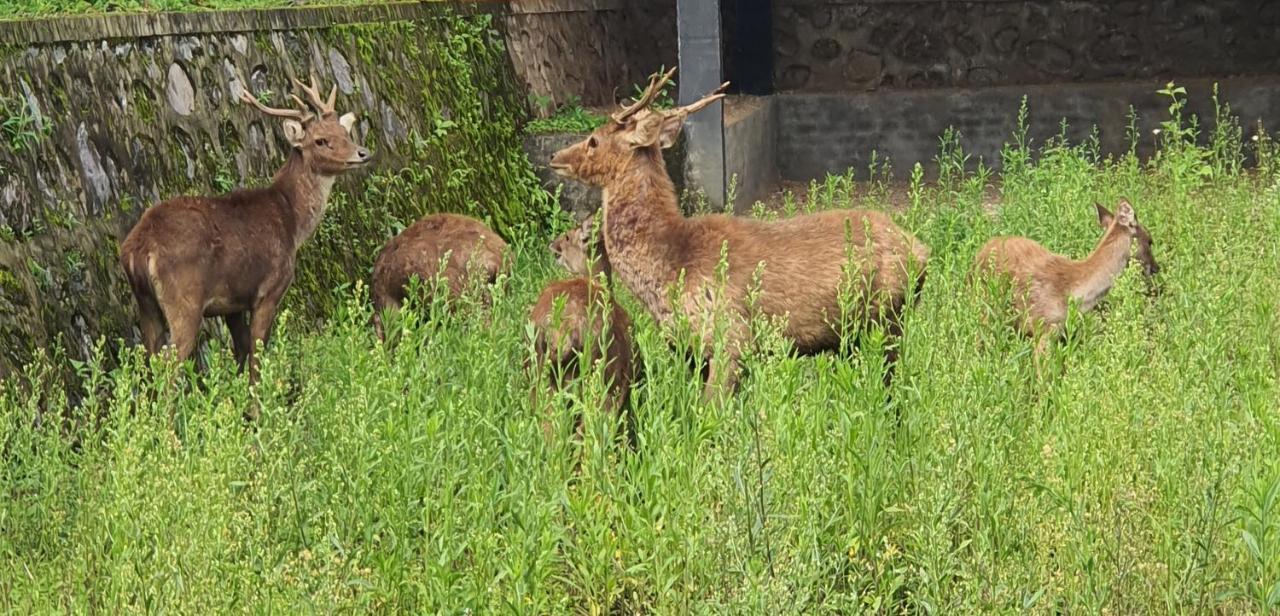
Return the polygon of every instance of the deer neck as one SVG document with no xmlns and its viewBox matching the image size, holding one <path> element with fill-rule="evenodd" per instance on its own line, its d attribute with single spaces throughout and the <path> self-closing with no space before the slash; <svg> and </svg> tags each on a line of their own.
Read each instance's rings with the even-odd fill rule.
<svg viewBox="0 0 1280 616">
<path fill-rule="evenodd" d="M 1118 225 L 1112 225 L 1093 252 L 1083 261 L 1074 262 L 1069 271 L 1070 295 L 1079 301 L 1082 311 L 1091 310 L 1111 289 L 1115 280 L 1123 271 L 1127 265 L 1130 252 L 1132 237 L 1128 232 Z"/>
<path fill-rule="evenodd" d="M 295 251 L 311 236 L 323 217 L 329 196 L 336 178 L 332 176 L 317 174 L 310 169 L 301 153 L 295 149 L 291 151 L 289 158 L 285 164 L 277 173 L 272 185 L 284 195 L 290 208 L 294 224 L 292 239 Z"/>
<path fill-rule="evenodd" d="M 666 172 L 660 153 L 641 151 L 634 154 L 625 171 L 617 178 L 605 185 L 602 192 L 605 252 L 612 270 L 653 315 L 661 319 L 670 312 L 667 286 L 674 282 L 686 264 L 681 262 L 676 247 L 685 245 L 685 220 L 679 210 L 674 186 Z"/>
</svg>

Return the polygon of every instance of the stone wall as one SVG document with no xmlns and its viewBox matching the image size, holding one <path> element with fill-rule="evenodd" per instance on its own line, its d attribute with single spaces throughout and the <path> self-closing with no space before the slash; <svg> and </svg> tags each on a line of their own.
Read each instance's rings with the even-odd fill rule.
<svg viewBox="0 0 1280 616">
<path fill-rule="evenodd" d="M 376 154 L 370 170 L 339 179 L 317 235 L 301 250 L 298 276 L 285 304 L 298 315 L 318 318 L 333 306 L 333 288 L 367 277 L 373 256 L 386 238 L 428 211 L 466 212 L 485 218 L 502 232 L 539 221 L 546 199 L 521 149 L 517 128 L 523 120 L 525 99 L 502 42 L 501 22 L 484 13 L 461 16 L 437 3 L 402 3 L 364 7 L 100 17 L 0 24 L 0 104 L 9 127 L 0 132 L 0 378 L 24 363 L 33 349 L 54 346 L 60 338 L 74 358 L 86 359 L 96 339 L 135 338 L 133 305 L 116 262 L 119 241 L 145 207 L 161 199 L 184 194 L 213 194 L 266 181 L 281 163 L 286 146 L 279 123 L 236 101 L 243 90 L 285 106 L 291 77 L 315 74 L 323 85 L 337 84 L 339 109 L 357 113 L 356 138 Z"/>
<path fill-rule="evenodd" d="M 1007 86 L 978 89 L 931 89 L 884 91 L 873 93 L 794 93 L 777 95 L 778 139 L 776 159 L 783 179 L 803 181 L 853 169 L 864 177 L 873 151 L 882 163 L 888 157 L 898 178 L 907 178 L 913 163 L 920 162 L 931 177 L 937 172 L 933 161 L 939 150 L 939 138 L 950 126 L 959 131 L 964 151 L 972 156 L 971 166 L 981 158 L 990 168 L 999 168 L 1002 145 L 1013 140 L 1022 96 L 1027 97 L 1031 146 L 1038 147 L 1061 132 L 1061 122 L 1068 122 L 1066 136 L 1071 143 L 1085 143 L 1096 125 L 1099 150 L 1106 155 L 1130 150 L 1129 106 L 1137 112 L 1136 149 L 1140 157 L 1152 154 L 1155 144 L 1154 131 L 1167 116 L 1168 99 L 1156 93 L 1161 82 L 1103 83 L 1043 86 Z M 1280 125 L 1280 79 L 1240 78 L 1221 81 L 1220 94 L 1243 125 L 1246 140 L 1255 133 L 1259 120 L 1269 127 Z M 1212 81 L 1192 79 L 1184 84 L 1189 94 L 1187 113 L 1198 115 L 1204 133 L 1213 127 Z"/>
<path fill-rule="evenodd" d="M 1066 3 L 1052 0 L 774 0 L 775 87 L 780 91 L 822 92 L 946 86 L 976 86 L 1135 79 L 1155 79 L 1280 74 L 1280 3 L 1273 0 L 1080 0 Z"/>
<path fill-rule="evenodd" d="M 634 84 L 642 83 L 661 66 L 673 66 L 676 61 L 675 0 L 521 0 L 510 3 L 511 13 L 503 18 L 509 36 L 511 56 L 515 69 L 538 104 L 535 112 L 545 115 L 574 99 L 588 106 L 611 106 L 618 97 L 631 94 Z"/>
</svg>

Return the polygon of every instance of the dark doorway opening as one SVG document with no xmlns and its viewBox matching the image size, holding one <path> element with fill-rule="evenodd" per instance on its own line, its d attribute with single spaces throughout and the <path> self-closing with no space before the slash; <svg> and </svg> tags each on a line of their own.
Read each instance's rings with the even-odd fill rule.
<svg viewBox="0 0 1280 616">
<path fill-rule="evenodd" d="M 768 95 L 773 91 L 772 0 L 722 0 L 721 15 L 723 42 L 723 62 L 724 78 L 732 83 L 730 90 L 736 93 L 755 95 Z"/>
</svg>

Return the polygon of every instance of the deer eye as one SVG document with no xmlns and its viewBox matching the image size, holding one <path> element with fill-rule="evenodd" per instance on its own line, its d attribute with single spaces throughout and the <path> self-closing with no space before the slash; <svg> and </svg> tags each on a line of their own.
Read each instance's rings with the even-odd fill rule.
<svg viewBox="0 0 1280 616">
<path fill-rule="evenodd" d="M 598 145 L 598 141 L 595 136 L 590 136 L 587 142 L 588 148 L 596 148 Z"/>
<path fill-rule="evenodd" d="M 327 147 L 329 143 L 327 139 L 323 138 L 318 138 L 315 142 L 316 145 L 320 147 Z"/>
</svg>

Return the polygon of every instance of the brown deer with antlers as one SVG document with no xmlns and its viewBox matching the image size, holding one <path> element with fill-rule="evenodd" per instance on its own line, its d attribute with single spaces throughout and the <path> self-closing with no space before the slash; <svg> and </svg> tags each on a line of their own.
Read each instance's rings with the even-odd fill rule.
<svg viewBox="0 0 1280 616">
<path fill-rule="evenodd" d="M 1100 204 L 1095 204 L 1098 223 L 1105 232 L 1094 250 L 1086 259 L 1078 261 L 1053 253 L 1035 241 L 1024 237 L 998 237 L 990 240 L 977 252 L 971 278 L 985 282 L 1008 283 L 1011 296 L 1015 327 L 1023 335 L 1037 339 L 1036 352 L 1037 367 L 1050 342 L 1060 334 L 1067 317 L 1069 301 L 1078 301 L 1081 312 L 1092 310 L 1108 293 L 1129 262 L 1131 253 L 1135 253 L 1146 277 L 1150 278 L 1159 273 L 1160 268 L 1152 253 L 1153 241 L 1148 231 L 1139 223 L 1129 201 L 1121 199 L 1114 215 Z"/>
<path fill-rule="evenodd" d="M 545 379 L 552 390 L 557 390 L 603 361 L 603 374 L 608 392 L 603 411 L 615 415 L 627 408 L 632 384 L 636 378 L 636 351 L 631 334 L 632 321 L 628 313 L 602 285 L 608 283 L 611 270 L 606 250 L 599 233 L 595 233 L 593 219 L 589 217 L 584 222 L 552 241 L 550 249 L 560 264 L 578 277 L 550 282 L 540 294 L 530 312 L 530 320 L 534 327 L 534 351 L 537 370 L 536 379 Z M 543 383 L 535 383 L 534 402 L 536 408 Z M 544 430 L 550 430 L 549 422 L 544 424 Z"/>
<path fill-rule="evenodd" d="M 353 113 L 339 117 L 335 110 L 336 86 L 322 99 L 313 79 L 309 87 L 294 79 L 294 84 L 308 96 L 311 108 L 296 96 L 292 97 L 301 109 L 278 109 L 265 106 L 246 91 L 240 99 L 268 116 L 283 118 L 284 135 L 291 147 L 284 166 L 276 173 L 270 186 L 213 197 L 180 197 L 159 203 L 145 212 L 121 245 L 120 261 L 138 304 L 141 334 L 148 353 L 156 354 L 162 347 L 166 324 L 179 361 L 187 359 L 195 349 L 200 324 L 205 317 L 222 317 L 230 330 L 235 355 L 242 371 L 248 363 L 251 381 L 258 379 L 254 351 L 257 341 L 266 342 L 281 299 L 294 278 L 297 251 L 319 225 L 336 176 L 369 163 L 371 154 L 352 140 L 350 133 L 356 119 Z"/>
<path fill-rule="evenodd" d="M 843 336 L 872 321 L 883 324 L 894 339 L 900 332 L 901 312 L 922 279 L 929 249 L 882 212 L 846 209 L 834 210 L 769 222 L 722 215 L 683 217 L 660 151 L 674 144 L 686 117 L 722 98 L 727 84 L 692 104 L 662 112 L 648 108 L 674 73 L 674 69 L 663 75 L 655 75 L 639 100 L 618 112 L 583 141 L 556 152 L 549 166 L 559 175 L 603 188 L 604 240 L 614 272 L 661 324 L 670 323 L 675 312 L 684 313 L 703 343 L 703 355 L 710 359 L 717 314 L 726 318 L 721 327 L 727 344 L 719 360 L 710 362 L 704 398 L 736 389 L 741 354 L 750 337 L 748 322 L 752 312 L 786 320 L 784 334 L 802 354 L 837 349 Z M 841 305 L 842 287 L 860 310 L 851 319 Z M 722 248 L 728 249 L 724 282 L 716 280 Z M 747 306 L 757 270 L 761 271 L 754 306 Z M 892 367 L 897 347 L 891 342 L 888 360 Z M 671 289 L 682 290 L 673 300 Z"/>
<path fill-rule="evenodd" d="M 440 276 L 445 284 L 448 298 L 456 298 L 468 287 L 478 284 L 493 284 L 501 273 L 509 272 L 511 264 L 510 250 L 505 241 L 480 221 L 463 215 L 443 213 L 425 216 L 387 242 L 375 260 L 371 293 L 375 310 L 373 319 L 376 332 L 380 339 L 385 339 L 382 321 L 385 310 L 399 310 L 406 298 L 407 286 L 414 275 L 425 282 Z"/>
</svg>

